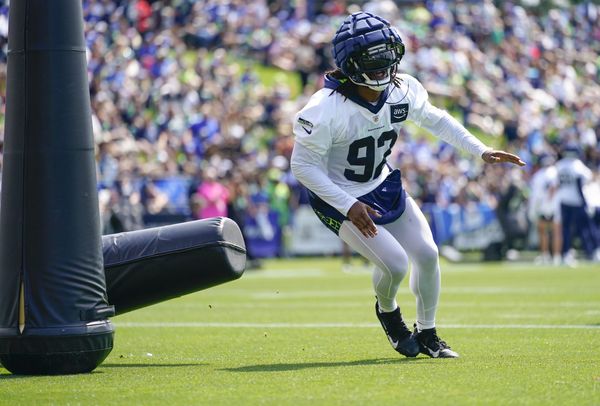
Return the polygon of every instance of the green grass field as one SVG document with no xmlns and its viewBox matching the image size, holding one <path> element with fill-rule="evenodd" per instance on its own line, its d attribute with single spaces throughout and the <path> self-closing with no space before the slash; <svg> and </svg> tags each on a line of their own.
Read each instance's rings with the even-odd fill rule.
<svg viewBox="0 0 600 406">
<path fill-rule="evenodd" d="M 438 332 L 462 357 L 458 359 L 436 360 L 423 356 L 407 360 L 392 350 L 374 315 L 369 272 L 342 273 L 340 259 L 269 260 L 262 271 L 247 271 L 240 280 L 112 319 L 117 327 L 113 352 L 92 374 L 38 377 L 13 376 L 0 367 L 0 405 L 138 404 L 143 405 L 203 404 L 214 405 L 292 404 L 296 405 L 439 404 L 458 405 L 479 404 L 600 405 L 600 265 L 582 265 L 576 269 L 542 267 L 525 264 L 443 264 L 443 292 L 438 317 Z M 414 322 L 414 301 L 404 280 L 398 299 L 408 323 Z"/>
</svg>

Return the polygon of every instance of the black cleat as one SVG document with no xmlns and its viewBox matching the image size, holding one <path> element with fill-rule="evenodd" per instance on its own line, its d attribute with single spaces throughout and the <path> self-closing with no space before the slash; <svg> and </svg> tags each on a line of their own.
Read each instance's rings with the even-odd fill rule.
<svg viewBox="0 0 600 406">
<path fill-rule="evenodd" d="M 412 335 L 410 331 L 402 319 L 399 307 L 395 311 L 387 313 L 380 312 L 376 301 L 375 306 L 376 314 L 393 348 L 399 353 L 408 357 L 416 357 L 419 353 L 420 349 L 418 344 Z"/>
<path fill-rule="evenodd" d="M 418 343 L 420 348 L 420 352 L 433 358 L 458 358 L 459 354 L 454 351 L 452 351 L 445 341 L 441 340 L 437 335 L 435 328 L 418 331 L 415 324 L 415 329 L 413 336 Z"/>
</svg>

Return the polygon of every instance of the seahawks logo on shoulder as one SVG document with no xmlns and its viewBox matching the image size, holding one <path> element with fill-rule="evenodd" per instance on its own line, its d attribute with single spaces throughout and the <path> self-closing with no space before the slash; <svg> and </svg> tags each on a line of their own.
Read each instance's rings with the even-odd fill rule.
<svg viewBox="0 0 600 406">
<path fill-rule="evenodd" d="M 314 126 L 311 122 L 300 117 L 299 116 L 298 121 L 299 123 L 306 132 L 307 134 L 311 134 Z"/>
</svg>

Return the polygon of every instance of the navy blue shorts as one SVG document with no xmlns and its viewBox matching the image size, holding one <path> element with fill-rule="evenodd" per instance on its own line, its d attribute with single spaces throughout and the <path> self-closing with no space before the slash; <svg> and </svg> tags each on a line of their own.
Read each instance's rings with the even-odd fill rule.
<svg viewBox="0 0 600 406">
<path fill-rule="evenodd" d="M 358 197 L 358 200 L 372 207 L 380 213 L 381 217 L 377 218 L 373 218 L 374 224 L 388 224 L 393 222 L 401 216 L 405 209 L 406 205 L 406 193 L 402 186 L 400 170 L 394 169 L 387 177 L 376 189 L 362 196 Z M 348 218 L 331 206 L 309 190 L 309 201 L 314 211 L 324 225 L 338 235 L 342 222 Z"/>
</svg>

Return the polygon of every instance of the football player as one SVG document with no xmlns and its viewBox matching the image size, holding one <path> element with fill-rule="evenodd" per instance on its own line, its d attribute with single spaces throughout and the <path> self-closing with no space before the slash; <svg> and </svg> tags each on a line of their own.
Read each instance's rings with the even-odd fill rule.
<svg viewBox="0 0 600 406">
<path fill-rule="evenodd" d="M 594 231 L 594 225 L 587 212 L 587 202 L 583 191 L 586 184 L 592 180 L 592 171 L 579 159 L 581 152 L 579 146 L 575 144 L 567 144 L 562 151 L 562 158 L 556 164 L 559 183 L 557 193 L 557 207 L 555 216 L 562 226 L 562 256 L 564 265 L 575 266 L 576 262 L 570 251 L 572 247 L 573 237 L 576 232 L 579 236 L 587 258 L 594 259 L 594 253 L 597 248 Z"/>
<path fill-rule="evenodd" d="M 356 12 L 345 19 L 333 38 L 333 53 L 337 69 L 325 75 L 325 87 L 317 91 L 297 114 L 294 121 L 295 142 L 291 164 L 294 175 L 309 190 L 310 202 L 315 213 L 326 226 L 355 250 L 375 264 L 372 280 L 376 296 L 375 312 L 393 348 L 404 356 L 415 357 L 421 352 L 433 358 L 453 358 L 459 355 L 437 336 L 435 321 L 440 285 L 439 256 L 429 226 L 423 214 L 412 198 L 403 190 L 400 171 L 389 167 L 386 161 L 406 120 L 410 120 L 455 146 L 467 151 L 489 163 L 507 162 L 524 165 L 519 157 L 509 153 L 488 148 L 446 112 L 430 105 L 426 89 L 412 76 L 397 73 L 398 65 L 404 54 L 404 45 L 397 30 L 381 17 L 365 12 Z M 396 299 L 398 286 L 408 272 L 409 260 L 413 263 L 409 286 L 416 297 L 417 311 L 415 331 L 411 332 L 403 320 Z"/>
</svg>

